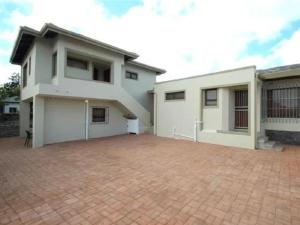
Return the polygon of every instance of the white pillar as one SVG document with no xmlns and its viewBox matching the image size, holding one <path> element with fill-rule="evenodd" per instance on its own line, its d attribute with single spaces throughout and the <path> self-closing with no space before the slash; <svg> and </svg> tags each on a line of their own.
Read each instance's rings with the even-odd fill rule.
<svg viewBox="0 0 300 225">
<path fill-rule="evenodd" d="M 20 104 L 19 115 L 20 137 L 26 137 L 26 130 L 29 130 L 30 128 L 30 104 L 29 102 L 21 101 Z"/>
<path fill-rule="evenodd" d="M 32 133 L 33 131 L 32 142 L 32 147 L 35 148 L 42 147 L 44 144 L 44 110 L 44 97 L 34 96 L 33 101 L 33 128 Z"/>
<path fill-rule="evenodd" d="M 89 125 L 89 101 L 87 100 L 85 100 L 85 139 L 88 140 L 89 136 L 89 131 L 88 133 Z"/>
</svg>

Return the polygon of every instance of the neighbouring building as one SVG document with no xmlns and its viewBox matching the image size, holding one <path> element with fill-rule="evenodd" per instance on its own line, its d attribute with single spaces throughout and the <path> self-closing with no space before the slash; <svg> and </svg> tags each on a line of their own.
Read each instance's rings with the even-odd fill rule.
<svg viewBox="0 0 300 225">
<path fill-rule="evenodd" d="M 9 97 L 5 98 L 2 102 L 3 104 L 1 108 L 2 108 L 0 112 L 0 113 L 7 114 L 17 114 L 19 113 L 19 109 L 20 101 L 19 97 L 15 96 L 11 97 Z"/>
<path fill-rule="evenodd" d="M 26 130 L 32 130 L 33 136 L 33 147 L 38 147 L 48 144 L 73 140 L 95 138 L 122 134 L 130 132 L 128 122 L 132 120 L 136 121 L 133 125 L 138 126 L 134 128 L 136 133 L 151 131 L 153 127 L 153 90 L 157 75 L 164 74 L 164 70 L 134 61 L 138 56 L 137 54 L 124 50 L 50 24 L 45 24 L 40 31 L 35 30 L 28 27 L 21 27 L 10 59 L 11 63 L 21 65 L 21 81 L 20 124 L 20 135 L 25 136 Z"/>
<path fill-rule="evenodd" d="M 154 133 L 159 136 L 190 139 L 196 141 L 254 149 L 259 148 L 280 150 L 283 148 L 277 142 L 293 144 L 300 144 L 300 64 L 296 64 L 263 70 L 257 70 L 255 66 L 241 68 L 158 83 L 155 86 L 155 104 Z"/>
</svg>

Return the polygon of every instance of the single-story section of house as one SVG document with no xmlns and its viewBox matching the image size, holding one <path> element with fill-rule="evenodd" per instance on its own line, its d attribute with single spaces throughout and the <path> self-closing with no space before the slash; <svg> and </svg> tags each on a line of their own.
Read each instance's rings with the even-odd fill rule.
<svg viewBox="0 0 300 225">
<path fill-rule="evenodd" d="M 257 70 L 255 66 L 251 66 L 174 80 L 156 83 L 155 88 L 155 97 L 154 101 L 155 113 L 154 120 L 155 122 L 154 133 L 159 136 L 190 139 L 196 141 L 246 148 L 255 149 L 259 148 L 281 150 L 282 148 L 279 143 L 300 144 L 300 64 L 285 66 L 262 70 Z"/>
</svg>

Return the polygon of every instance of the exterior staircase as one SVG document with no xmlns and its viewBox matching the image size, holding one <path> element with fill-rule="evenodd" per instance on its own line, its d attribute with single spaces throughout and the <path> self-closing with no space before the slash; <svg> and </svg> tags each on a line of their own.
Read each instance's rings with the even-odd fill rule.
<svg viewBox="0 0 300 225">
<path fill-rule="evenodd" d="M 263 150 L 279 151 L 279 152 L 283 150 L 283 146 L 278 142 L 272 141 L 269 140 L 267 136 L 259 136 L 258 139 L 258 144 L 257 142 L 258 146 L 257 144 L 258 149 Z"/>
</svg>

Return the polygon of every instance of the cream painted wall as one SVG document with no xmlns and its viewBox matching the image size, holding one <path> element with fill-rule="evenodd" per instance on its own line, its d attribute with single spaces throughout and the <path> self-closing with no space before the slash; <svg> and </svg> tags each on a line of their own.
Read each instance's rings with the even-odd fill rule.
<svg viewBox="0 0 300 225">
<path fill-rule="evenodd" d="M 29 98 L 33 96 L 32 94 L 32 90 L 35 84 L 36 68 L 36 56 L 37 54 L 36 45 L 32 45 L 21 66 L 21 100 L 24 100 Z M 23 88 L 23 70 L 24 66 L 27 62 L 27 83 L 26 87 Z M 31 56 L 31 72 L 29 75 L 29 59 Z"/>
<path fill-rule="evenodd" d="M 45 98 L 45 144 L 49 144 L 54 143 L 67 141 L 85 139 L 85 130 L 86 126 L 85 119 L 85 105 L 84 100 L 79 100 L 60 98 Z M 116 102 L 89 100 L 89 112 L 88 135 L 89 138 L 95 138 L 118 135 L 127 133 L 127 120 L 123 117 L 124 113 Z M 92 123 L 92 107 L 98 107 L 108 107 L 108 123 Z"/>
<path fill-rule="evenodd" d="M 23 102 L 21 112 L 26 116 L 21 116 L 21 129 L 23 133 L 28 127 L 27 115 L 29 102 L 33 100 L 33 147 L 39 147 L 45 144 L 70 140 L 81 139 L 85 137 L 82 128 L 83 124 L 76 121 L 81 121 L 83 106 L 78 99 L 89 99 L 93 101 L 100 101 L 107 100 L 117 102 L 111 105 L 113 120 L 108 127 L 92 125 L 90 129 L 90 133 L 91 137 L 95 137 L 106 136 L 124 133 L 124 112 L 134 114 L 140 119 L 140 131 L 148 131 L 151 127 L 151 113 L 153 110 L 153 101 L 152 96 L 146 92 L 153 89 L 156 75 L 152 72 L 137 66 L 132 66 L 124 65 L 124 55 L 116 53 L 66 37 L 59 35 L 53 39 L 46 39 L 36 38 L 34 44 L 25 59 L 23 65 L 28 61 L 28 57 L 31 56 L 31 75 L 28 76 L 27 87 L 21 90 L 21 99 Z M 103 61 L 111 64 L 111 72 L 112 82 L 108 83 L 92 80 L 92 67 L 91 62 Z M 77 54 L 90 61 L 87 73 L 66 66 L 67 52 Z M 125 79 L 125 67 L 140 74 L 138 82 L 133 82 Z M 57 74 L 52 78 L 52 54 L 57 51 Z M 66 127 L 62 126 L 67 119 L 71 125 Z M 64 116 L 69 114 L 73 116 Z"/>
<path fill-rule="evenodd" d="M 121 82 L 122 66 L 124 63 L 124 56 L 116 53 L 111 52 L 107 50 L 87 44 L 78 41 L 67 37 L 59 36 L 58 39 L 58 43 L 57 47 L 61 55 L 60 61 L 63 61 L 59 68 L 60 71 L 58 79 L 60 80 L 60 84 L 63 83 L 68 82 L 69 79 L 65 78 L 68 73 L 66 71 L 70 69 L 66 65 L 66 60 L 67 52 L 73 52 L 74 54 L 78 54 L 87 59 L 92 60 L 90 59 L 102 61 L 112 64 L 111 69 L 112 82 L 114 86 L 119 87 L 121 86 Z M 91 75 L 93 73 L 88 73 Z"/>
<path fill-rule="evenodd" d="M 117 103 L 110 102 L 104 101 L 89 101 L 89 138 L 94 138 L 110 136 L 118 135 L 127 133 L 127 119 L 123 117 L 124 113 L 120 108 Z M 107 107 L 108 109 L 108 123 L 93 123 L 92 120 L 92 107 Z"/>
<path fill-rule="evenodd" d="M 45 144 L 61 142 L 73 140 L 84 139 L 85 137 L 85 109 L 84 100 L 58 99 L 60 98 L 45 98 L 45 127 L 44 131 L 45 139 Z"/>
<path fill-rule="evenodd" d="M 92 81 L 92 68 L 91 64 L 89 64 L 88 69 L 89 70 L 85 70 L 71 67 L 66 66 L 66 74 L 65 72 L 66 77 L 77 79 L 86 80 Z"/>
<path fill-rule="evenodd" d="M 57 39 L 51 40 L 53 39 L 37 39 L 36 44 L 36 73 L 35 84 L 40 83 L 51 83 L 52 71 L 52 61 L 53 47 L 56 40 Z"/>
<path fill-rule="evenodd" d="M 251 66 L 234 70 L 227 71 L 184 79 L 166 82 L 158 83 L 155 86 L 156 100 L 155 131 L 158 136 L 173 137 L 173 128 L 176 127 L 176 133 L 188 137 L 194 137 L 194 124 L 195 120 L 203 120 L 203 124 L 198 131 L 198 141 L 213 143 L 218 144 L 248 148 L 254 149 L 256 141 L 256 133 L 254 132 L 255 122 L 255 97 L 256 93 L 255 89 L 256 85 L 255 76 L 255 67 Z M 240 85 L 249 85 L 249 94 L 250 98 L 249 105 L 249 112 L 251 119 L 249 123 L 249 131 L 247 134 L 223 132 L 222 130 L 226 125 L 224 114 L 229 114 L 228 98 L 230 93 L 226 88 Z M 218 108 L 203 108 L 202 90 L 208 88 L 219 88 L 218 99 Z M 186 96 L 185 101 L 165 101 L 165 92 L 177 91 L 178 90 L 185 90 Z"/>
<path fill-rule="evenodd" d="M 148 91 L 153 90 L 156 79 L 156 74 L 152 71 L 148 71 L 137 66 L 125 64 L 125 66 L 123 66 L 122 77 L 122 85 L 125 90 L 132 96 L 144 107 L 151 113 L 151 121 L 153 121 L 153 104 L 154 106 L 153 98 L 153 94 L 148 93 Z M 138 74 L 138 80 L 127 79 L 125 75 L 126 71 L 134 72 Z"/>
<path fill-rule="evenodd" d="M 20 128 L 19 127 L 20 133 L 20 137 L 26 137 L 26 130 L 29 130 L 30 128 L 30 119 L 29 121 L 30 115 L 30 106 L 29 102 L 23 101 L 20 102 L 19 120 Z"/>
</svg>

